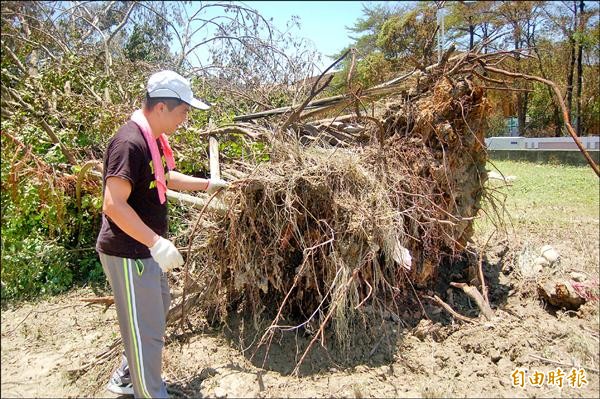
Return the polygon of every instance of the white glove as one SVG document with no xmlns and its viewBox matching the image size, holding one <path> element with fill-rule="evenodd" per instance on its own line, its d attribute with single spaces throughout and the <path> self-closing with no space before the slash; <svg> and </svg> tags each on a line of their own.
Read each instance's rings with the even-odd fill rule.
<svg viewBox="0 0 600 399">
<path fill-rule="evenodd" d="M 158 263 L 161 269 L 165 272 L 167 272 L 176 267 L 183 265 L 184 262 L 182 256 L 172 242 L 162 237 L 160 237 L 158 241 L 151 247 L 149 248 L 151 253 L 152 258 Z"/>
<path fill-rule="evenodd" d="M 208 179 L 208 186 L 206 190 L 206 191 L 210 196 L 220 188 L 226 188 L 230 185 L 227 182 L 221 179 Z"/>
</svg>

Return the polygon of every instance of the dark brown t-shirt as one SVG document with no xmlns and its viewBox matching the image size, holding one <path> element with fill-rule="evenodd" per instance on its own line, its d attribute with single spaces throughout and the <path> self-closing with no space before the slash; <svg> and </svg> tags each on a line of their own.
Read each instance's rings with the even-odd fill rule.
<svg viewBox="0 0 600 399">
<path fill-rule="evenodd" d="M 158 195 L 150 150 L 139 127 L 133 121 L 129 121 L 121 127 L 110 141 L 104 156 L 103 182 L 105 186 L 108 177 L 116 176 L 127 180 L 131 183 L 132 191 L 127 201 L 144 223 L 159 235 L 164 236 L 168 230 L 167 211 L 167 203 L 161 204 Z M 143 244 L 126 234 L 108 217 L 103 212 L 101 229 L 96 244 L 97 251 L 114 256 L 135 259 L 151 257 L 149 249 Z M 160 142 L 157 141 L 166 175 L 168 170 L 164 159 Z"/>
</svg>

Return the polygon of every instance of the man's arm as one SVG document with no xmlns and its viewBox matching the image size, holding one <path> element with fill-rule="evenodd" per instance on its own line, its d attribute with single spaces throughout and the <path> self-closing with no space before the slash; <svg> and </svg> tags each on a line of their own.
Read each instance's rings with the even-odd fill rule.
<svg viewBox="0 0 600 399">
<path fill-rule="evenodd" d="M 176 171 L 170 171 L 169 173 L 168 188 L 174 190 L 184 190 L 197 191 L 201 190 L 205 191 L 208 189 L 209 181 L 208 179 L 199 178 L 190 176 L 180 173 Z"/>
<path fill-rule="evenodd" d="M 114 176 L 107 178 L 106 182 L 103 203 L 103 212 L 122 230 L 130 236 L 148 247 L 152 247 L 161 237 L 145 224 L 134 210 L 127 202 L 132 189 L 131 184 L 128 180 Z"/>
</svg>

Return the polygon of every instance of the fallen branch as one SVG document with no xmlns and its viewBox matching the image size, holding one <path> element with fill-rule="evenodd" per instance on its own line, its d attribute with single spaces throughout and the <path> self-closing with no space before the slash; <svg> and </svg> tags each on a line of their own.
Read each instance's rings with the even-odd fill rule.
<svg viewBox="0 0 600 399">
<path fill-rule="evenodd" d="M 434 297 L 428 296 L 423 296 L 426 298 L 432 300 L 442 307 L 445 310 L 453 317 L 458 320 L 469 323 L 473 323 L 476 321 L 472 319 L 461 315 L 452 309 L 451 306 L 446 303 L 440 298 L 436 295 L 432 296 Z"/>
<path fill-rule="evenodd" d="M 84 298 L 80 300 L 87 303 L 88 301 L 88 304 L 84 306 L 89 306 L 93 304 L 100 304 L 104 305 L 104 308 L 103 313 L 105 313 L 114 302 L 114 297 L 112 296 L 105 296 L 107 297 L 89 298 Z"/>
<path fill-rule="evenodd" d="M 466 294 L 474 300 L 485 317 L 490 321 L 493 317 L 493 312 L 489 304 L 483 297 L 476 287 L 471 286 L 465 283 L 450 282 L 451 286 L 462 289 Z"/>
<path fill-rule="evenodd" d="M 112 296 L 104 296 L 106 297 L 86 298 L 82 298 L 81 301 L 90 303 L 91 304 L 98 304 L 96 303 L 103 304 L 109 306 L 113 304 L 114 302 L 114 297 Z"/>
<path fill-rule="evenodd" d="M 319 111 L 333 107 L 334 107 L 345 101 L 353 102 L 356 99 L 351 95 L 347 94 L 343 94 L 311 101 L 305 107 L 306 110 L 319 110 Z M 287 106 L 251 114 L 240 115 L 233 118 L 234 122 L 251 120 L 276 115 L 283 114 L 293 110 L 292 106 Z M 397 92 L 399 87 L 398 82 L 397 82 L 392 85 L 386 86 L 378 86 L 364 90 L 361 94 L 361 99 L 378 97 Z M 308 115 L 303 115 L 302 118 L 303 119 Z"/>
<path fill-rule="evenodd" d="M 319 82 L 328 71 L 334 66 L 347 56 L 347 54 L 352 50 L 347 50 L 344 54 L 335 61 L 327 68 L 320 75 L 313 85 L 309 94 L 309 95 L 301 105 L 293 111 L 293 112 L 288 118 L 282 125 L 279 130 L 281 132 L 285 132 L 288 126 L 296 121 L 299 117 L 301 113 L 314 97 L 326 88 L 329 84 L 333 78 L 333 75 L 329 76 L 329 77 L 323 85 L 317 89 Z"/>
<path fill-rule="evenodd" d="M 191 128 L 189 130 L 194 133 L 200 136 L 213 136 L 231 134 L 243 134 L 248 136 L 254 139 L 257 139 L 266 134 L 262 132 L 257 132 L 244 127 L 235 125 L 225 126 L 204 131 L 199 129 Z"/>
</svg>

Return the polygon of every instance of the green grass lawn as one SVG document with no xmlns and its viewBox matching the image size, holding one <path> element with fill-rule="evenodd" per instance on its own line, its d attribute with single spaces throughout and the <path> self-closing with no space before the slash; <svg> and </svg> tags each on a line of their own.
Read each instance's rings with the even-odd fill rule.
<svg viewBox="0 0 600 399">
<path fill-rule="evenodd" d="M 527 162 L 505 161 L 496 161 L 487 165 L 489 170 L 498 170 L 505 176 L 516 176 L 515 180 L 510 182 L 503 188 L 503 182 L 491 180 L 488 187 L 495 187 L 499 192 L 506 195 L 506 209 L 514 221 L 532 223 L 542 225 L 560 225 L 564 227 L 569 224 L 581 222 L 598 223 L 600 208 L 600 180 L 590 167 L 579 167 L 564 165 L 539 164 Z"/>
</svg>

